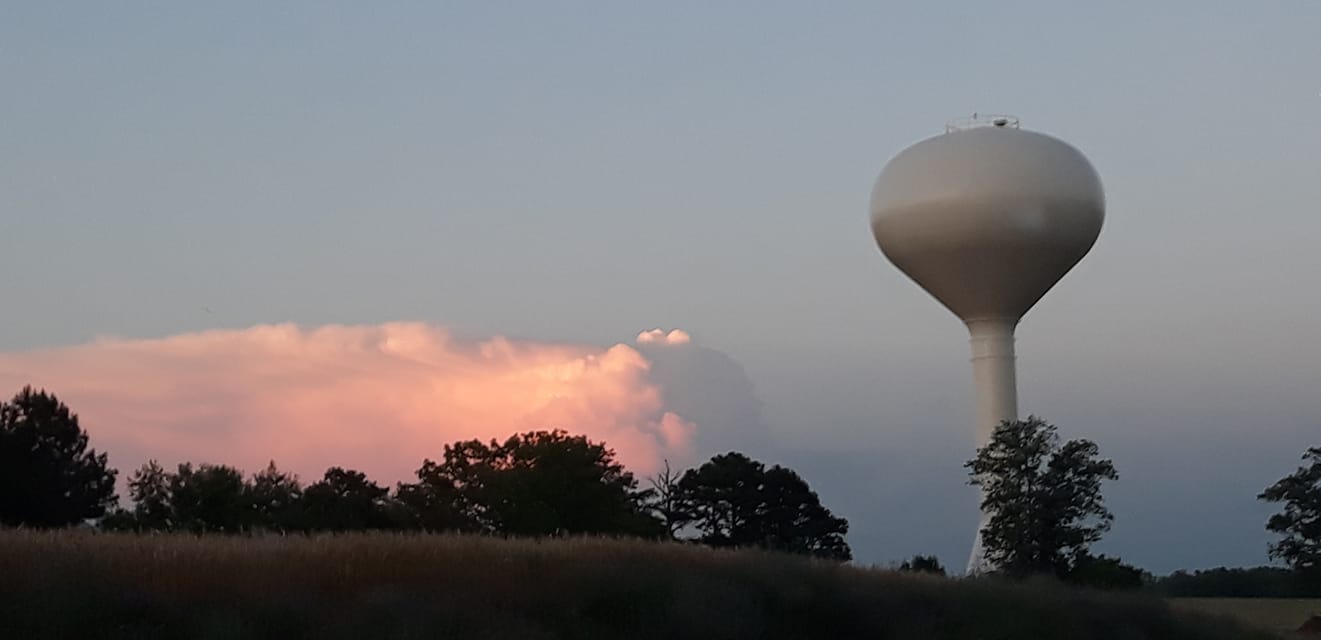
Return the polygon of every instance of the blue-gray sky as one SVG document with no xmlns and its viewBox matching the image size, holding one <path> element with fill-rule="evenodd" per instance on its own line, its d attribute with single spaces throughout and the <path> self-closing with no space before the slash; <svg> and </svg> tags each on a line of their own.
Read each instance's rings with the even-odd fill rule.
<svg viewBox="0 0 1321 640">
<path fill-rule="evenodd" d="M 928 551 L 960 566 L 975 517 L 959 466 L 971 445 L 971 390 L 964 329 L 883 259 L 869 235 L 866 210 L 872 179 L 894 153 L 971 111 L 1013 113 L 1029 128 L 1060 136 L 1089 155 L 1107 187 L 1107 223 L 1092 254 L 1030 313 L 1019 331 L 1020 407 L 1101 444 L 1122 475 L 1107 492 L 1118 521 L 1102 548 L 1155 570 L 1265 563 L 1264 507 L 1253 496 L 1321 440 L 1321 283 L 1321 2 L 1296 0 L 1258 3 L 685 3 L 191 3 L 7 3 L 0 10 L 0 352 L 75 345 L 105 334 L 138 339 L 283 321 L 310 326 L 420 320 L 475 334 L 608 345 L 655 326 L 682 328 L 744 368 L 782 461 L 798 468 L 853 524 L 852 540 L 862 561 L 885 562 Z"/>
</svg>

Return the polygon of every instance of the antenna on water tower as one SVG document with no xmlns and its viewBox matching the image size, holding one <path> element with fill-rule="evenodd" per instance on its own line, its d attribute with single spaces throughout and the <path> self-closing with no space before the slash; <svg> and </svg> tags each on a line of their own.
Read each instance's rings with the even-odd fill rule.
<svg viewBox="0 0 1321 640">
<path fill-rule="evenodd" d="M 1104 194 L 1098 174 L 1082 153 L 1057 138 L 1021 129 L 1013 116 L 977 114 L 948 122 L 945 133 L 916 143 L 889 160 L 876 181 L 871 198 L 871 224 L 878 247 L 891 262 L 967 324 L 970 333 L 976 400 L 976 446 L 984 446 L 1000 422 L 1017 419 L 1014 342 L 1014 330 L 1025 313 L 1090 250 L 1098 237 L 1104 218 Z M 991 515 L 983 512 L 967 570 L 971 574 L 988 570 L 979 533 Z"/>
</svg>

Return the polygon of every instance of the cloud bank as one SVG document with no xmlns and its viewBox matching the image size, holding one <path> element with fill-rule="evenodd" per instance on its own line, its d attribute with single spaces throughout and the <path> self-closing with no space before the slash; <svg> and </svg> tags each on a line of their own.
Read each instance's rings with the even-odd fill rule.
<svg viewBox="0 0 1321 640">
<path fill-rule="evenodd" d="M 152 457 L 168 465 L 183 461 L 226 463 L 252 472 L 271 459 L 306 478 L 318 477 L 328 465 L 350 466 L 386 483 L 409 478 L 425 457 L 441 457 L 443 445 L 460 439 L 503 437 L 522 430 L 560 428 L 608 443 L 627 467 L 639 474 L 653 473 L 663 461 L 692 462 L 699 425 L 674 409 L 653 373 L 651 358 L 624 343 L 608 347 L 517 341 L 498 337 L 480 341 L 461 341 L 445 329 L 420 323 L 391 323 L 375 326 L 328 326 L 307 329 L 288 324 L 184 334 L 152 340 L 105 339 L 80 346 L 0 354 L 0 390 L 9 394 L 26 384 L 50 389 L 79 414 L 95 448 L 109 452 L 112 464 L 126 472 Z M 641 333 L 638 341 L 687 349 L 692 337 L 681 331 Z"/>
</svg>

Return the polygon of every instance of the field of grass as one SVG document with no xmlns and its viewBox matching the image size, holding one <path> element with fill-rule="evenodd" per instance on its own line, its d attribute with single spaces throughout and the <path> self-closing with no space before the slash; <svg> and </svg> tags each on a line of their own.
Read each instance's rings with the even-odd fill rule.
<svg viewBox="0 0 1321 640">
<path fill-rule="evenodd" d="M 1293 632 L 1312 615 L 1321 615 L 1321 599 L 1231 598 L 1177 598 L 1169 600 L 1175 609 L 1228 616 L 1248 625 L 1281 633 Z"/>
<path fill-rule="evenodd" d="M 1143 596 L 1090 593 L 1050 584 L 1017 585 L 991 581 L 956 581 L 859 568 L 766 553 L 718 551 L 688 545 L 593 539 L 534 541 L 451 536 L 357 535 L 319 538 L 144 536 L 79 533 L 0 532 L 0 624 L 7 638 L 627 638 L 650 639 L 721 638 L 1056 639 L 1222 639 L 1270 637 L 1228 623 L 1174 610 L 1161 600 Z"/>
</svg>

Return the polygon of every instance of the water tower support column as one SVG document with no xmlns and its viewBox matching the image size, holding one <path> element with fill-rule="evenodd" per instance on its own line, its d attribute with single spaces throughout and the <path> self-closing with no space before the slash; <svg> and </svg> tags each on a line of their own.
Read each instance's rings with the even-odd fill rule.
<svg viewBox="0 0 1321 640">
<path fill-rule="evenodd" d="M 976 393 L 976 439 L 978 448 L 988 443 L 995 428 L 1004 420 L 1017 420 L 1017 404 L 1014 339 L 1016 320 L 972 320 L 967 323 L 971 337 L 972 360 Z"/>
<path fill-rule="evenodd" d="M 1017 320 L 968 320 L 976 394 L 976 446 L 980 448 L 988 443 L 995 428 L 1002 422 L 1017 420 L 1017 405 L 1014 336 Z M 982 512 L 967 571 L 971 574 L 981 573 L 991 568 L 985 561 L 980 531 L 986 524 L 990 514 Z"/>
</svg>

